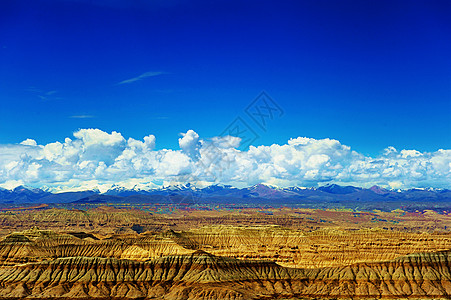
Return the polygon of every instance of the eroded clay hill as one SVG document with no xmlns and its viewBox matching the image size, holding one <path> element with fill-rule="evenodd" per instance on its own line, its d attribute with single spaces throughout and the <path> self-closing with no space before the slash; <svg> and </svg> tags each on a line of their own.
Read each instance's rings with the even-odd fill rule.
<svg viewBox="0 0 451 300">
<path fill-rule="evenodd" d="M 355 263 L 381 261 L 389 260 L 412 253 L 420 252 L 443 251 L 451 248 L 451 234 L 417 233 L 410 233 L 385 230 L 376 228 L 372 229 L 364 229 L 349 231 L 330 228 L 326 228 L 310 232 L 304 232 L 285 228 L 278 226 L 204 226 L 181 234 L 199 249 L 221 256 L 225 256 L 237 258 L 268 259 L 275 261 L 279 264 L 288 267 L 314 268 L 336 266 L 344 266 Z"/>
<path fill-rule="evenodd" d="M 91 234 L 83 233 L 75 233 L 67 234 L 34 228 L 26 231 L 11 234 L 5 237 L 0 243 L 0 265 L 15 265 L 19 263 L 36 262 L 66 257 L 84 257 L 117 258 L 139 260 L 145 260 L 153 258 L 157 258 L 172 254 L 186 254 L 194 252 L 194 250 L 186 248 L 179 244 L 171 232 L 160 234 L 137 235 L 137 234 L 131 236 L 127 235 L 116 236 L 100 240 Z"/>
<path fill-rule="evenodd" d="M 410 255 L 391 261 L 367 264 L 356 264 L 345 267 L 313 269 L 292 269 L 282 267 L 272 262 L 240 260 L 229 258 L 217 257 L 201 251 L 186 255 L 167 256 L 159 259 L 141 262 L 109 258 L 91 258 L 81 257 L 61 258 L 50 261 L 0 268 L 0 295 L 6 299 L 22 299 L 26 297 L 47 299 L 52 298 L 68 299 L 85 298 L 122 299 L 126 298 L 153 299 L 279 299 L 327 299 L 364 297 L 368 299 L 384 298 L 447 299 L 451 296 L 451 252 L 444 252 Z"/>
<path fill-rule="evenodd" d="M 88 211 L 77 210 L 53 209 L 34 211 L 7 211 L 0 214 L 0 299 L 182 299 L 186 300 L 205 299 L 399 299 L 451 299 L 451 252 L 450 215 L 431 212 L 406 213 L 401 211 L 362 213 L 343 211 L 299 210 L 282 209 L 269 216 L 267 211 L 178 211 L 157 215 L 131 209 L 96 208 Z"/>
<path fill-rule="evenodd" d="M 268 226 L 223 226 L 208 226 L 177 232 L 170 230 L 162 232 L 153 232 L 113 235 L 101 239 L 90 233 L 81 232 L 58 233 L 48 230 L 40 230 L 36 228 L 10 234 L 0 240 L 0 265 L 14 265 L 20 263 L 37 262 L 66 257 L 92 257 L 126 259 L 141 261 L 177 254 L 190 254 L 198 249 L 219 256 L 243 259 L 271 260 L 285 267 L 304 268 L 312 268 L 345 266 L 355 263 L 370 262 L 391 260 L 410 253 L 444 251 L 451 248 L 451 236 L 447 234 L 420 233 L 422 234 L 395 232 L 378 229 L 350 231 L 331 229 L 323 229 L 312 232 L 302 232 L 274 225 Z"/>
</svg>

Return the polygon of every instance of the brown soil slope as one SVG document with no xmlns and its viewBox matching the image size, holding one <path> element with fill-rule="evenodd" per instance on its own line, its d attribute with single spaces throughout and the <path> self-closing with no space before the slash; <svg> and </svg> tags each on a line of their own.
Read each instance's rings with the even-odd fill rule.
<svg viewBox="0 0 451 300">
<path fill-rule="evenodd" d="M 189 254 L 197 250 L 202 250 L 217 256 L 246 259 L 271 260 L 285 267 L 306 268 L 338 267 L 358 263 L 393 260 L 401 256 L 419 252 L 436 252 L 451 249 L 451 234 L 434 234 L 424 233 L 420 234 L 396 232 L 384 230 L 366 230 L 346 231 L 335 229 L 324 229 L 311 232 L 303 232 L 272 225 L 270 226 L 208 226 L 181 232 L 168 231 L 164 232 L 150 232 L 143 234 L 133 234 L 115 235 L 102 239 L 97 239 L 94 235 L 87 233 L 58 233 L 47 230 L 33 229 L 8 235 L 0 241 L 0 265 L 14 265 L 19 263 L 36 262 L 66 257 L 92 257 L 126 259 L 141 261 L 179 254 Z"/>
<path fill-rule="evenodd" d="M 95 298 L 112 299 L 117 298 L 166 299 L 273 299 L 277 297 L 285 299 L 322 299 L 362 297 L 366 299 L 391 298 L 428 299 L 448 299 L 451 295 L 451 252 L 444 252 L 410 255 L 391 261 L 367 264 L 356 264 L 345 267 L 310 269 L 295 269 L 282 267 L 272 262 L 240 260 L 214 256 L 200 250 L 188 255 L 176 255 L 143 262 L 119 259 L 75 257 L 58 259 L 50 261 L 13 266 L 0 267 L 0 294 L 5 299 L 21 299 L 28 297 L 44 299 L 49 298 Z"/>
<path fill-rule="evenodd" d="M 346 266 L 355 263 L 391 260 L 404 255 L 419 252 L 433 252 L 451 249 L 451 234 L 408 233 L 378 229 L 363 229 L 350 231 L 328 228 L 317 230 L 313 232 L 303 232 L 272 225 L 273 226 L 207 226 L 185 232 L 181 234 L 199 249 L 209 252 L 215 255 L 238 258 L 269 259 L 275 261 L 279 264 L 288 267 L 312 268 Z"/>
<path fill-rule="evenodd" d="M 254 209 L 235 211 L 173 210 L 168 213 L 153 215 L 142 211 L 119 209 L 105 207 L 85 210 L 54 209 L 34 211 L 7 211 L 0 213 L 0 299 L 182 299 L 186 300 L 217 299 L 409 299 L 451 299 L 451 231 L 451 213 L 424 212 L 408 213 L 400 210 L 391 212 L 360 212 L 280 208 L 272 211 L 273 215 Z"/>
</svg>

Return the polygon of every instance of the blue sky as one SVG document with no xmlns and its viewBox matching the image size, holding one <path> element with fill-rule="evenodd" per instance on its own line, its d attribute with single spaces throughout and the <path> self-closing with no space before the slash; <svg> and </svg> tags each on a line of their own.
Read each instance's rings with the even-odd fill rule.
<svg viewBox="0 0 451 300">
<path fill-rule="evenodd" d="M 451 55 L 451 3 L 447 1 L 172 1 L 43 0 L 37 1 L 5 0 L 0 2 L 0 145 L 16 144 L 30 137 L 42 146 L 57 141 L 62 142 L 80 129 L 96 128 L 109 133 L 116 131 L 139 140 L 150 134 L 156 137 L 156 149 L 179 149 L 178 137 L 191 129 L 204 138 L 218 136 L 237 117 L 241 117 L 259 136 L 252 145 L 285 144 L 291 138 L 335 139 L 364 155 L 375 157 L 383 154 L 387 147 L 431 152 L 451 148 Z M 266 91 L 284 112 L 283 116 L 272 120 L 264 131 L 245 113 L 245 109 L 261 91 Z"/>
<path fill-rule="evenodd" d="M 179 133 L 192 128 L 203 136 L 217 136 L 264 89 L 285 111 L 284 117 L 272 123 L 255 144 L 283 143 L 292 137 L 335 138 L 364 153 L 376 154 L 388 146 L 429 151 L 450 147 L 451 82 L 450 1 L 167 1 L 155 1 L 153 5 L 142 1 L 5 1 L 0 3 L 0 98 L 3 113 L 0 123 L 0 143 L 15 143 L 31 137 L 42 144 L 62 139 L 80 128 L 98 128 L 108 131 L 116 130 L 138 139 L 150 133 L 157 135 L 157 148 L 175 148 Z M 138 76 L 146 72 L 162 72 L 162 74 L 119 86 L 121 81 Z M 91 118 L 69 118 L 72 116 L 91 116 Z"/>
</svg>

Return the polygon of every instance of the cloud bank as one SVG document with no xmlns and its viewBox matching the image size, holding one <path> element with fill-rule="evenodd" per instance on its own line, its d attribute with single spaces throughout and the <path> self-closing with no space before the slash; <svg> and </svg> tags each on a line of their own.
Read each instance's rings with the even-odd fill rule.
<svg viewBox="0 0 451 300">
<path fill-rule="evenodd" d="M 240 138 L 228 136 L 203 139 L 193 130 L 183 133 L 179 139 L 179 149 L 169 149 L 155 150 L 156 137 L 150 134 L 141 140 L 130 138 L 126 139 L 121 133 L 115 131 L 108 133 L 98 129 L 82 129 L 75 132 L 72 138 L 67 138 L 63 141 L 40 145 L 34 139 L 27 139 L 19 144 L 7 145 L 0 145 L 0 186 L 11 188 L 21 184 L 37 187 L 47 187 L 54 191 L 72 190 L 94 188 L 107 188 L 113 184 L 130 188 L 134 186 L 154 188 L 162 185 L 192 183 L 202 186 L 218 183 L 229 184 L 239 187 L 262 183 L 284 186 L 317 186 L 329 183 L 346 184 L 365 187 L 376 185 L 396 189 L 400 188 L 425 187 L 451 188 L 451 150 L 440 149 L 434 152 L 420 152 L 416 150 L 398 150 L 392 147 L 386 148 L 381 155 L 374 157 L 365 156 L 333 139 L 316 139 L 303 137 L 293 138 L 282 145 L 274 144 L 270 146 L 252 146 L 246 151 L 239 151 Z"/>
</svg>

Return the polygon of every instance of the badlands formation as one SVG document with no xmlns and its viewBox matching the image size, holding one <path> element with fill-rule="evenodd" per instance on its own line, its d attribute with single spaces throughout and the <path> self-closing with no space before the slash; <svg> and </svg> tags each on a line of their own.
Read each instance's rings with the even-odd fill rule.
<svg viewBox="0 0 451 300">
<path fill-rule="evenodd" d="M 110 207 L 99 207 L 83 210 L 56 208 L 49 209 L 3 210 L 0 214 L 0 299 L 242 299 L 451 299 L 451 215 L 432 211 L 405 212 L 400 210 L 389 212 L 362 212 L 282 208 L 278 209 L 185 210 L 175 209 L 157 214 L 133 209 L 117 209 Z"/>
</svg>

